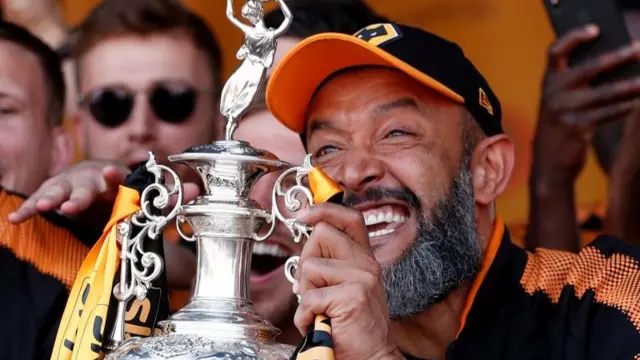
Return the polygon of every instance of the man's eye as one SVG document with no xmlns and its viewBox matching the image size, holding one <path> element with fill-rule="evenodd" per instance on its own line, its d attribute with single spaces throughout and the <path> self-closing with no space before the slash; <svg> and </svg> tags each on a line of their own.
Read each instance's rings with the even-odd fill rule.
<svg viewBox="0 0 640 360">
<path fill-rule="evenodd" d="M 17 113 L 17 109 L 16 109 L 12 107 L 0 107 L 0 114 L 3 115 L 9 115 Z"/>
<path fill-rule="evenodd" d="M 334 146 L 324 146 L 315 152 L 315 157 L 321 157 L 335 152 L 339 150 Z"/>
<path fill-rule="evenodd" d="M 397 129 L 391 131 L 385 136 L 386 138 L 393 137 L 404 136 L 411 135 L 410 133 L 403 130 L 399 130 Z"/>
</svg>

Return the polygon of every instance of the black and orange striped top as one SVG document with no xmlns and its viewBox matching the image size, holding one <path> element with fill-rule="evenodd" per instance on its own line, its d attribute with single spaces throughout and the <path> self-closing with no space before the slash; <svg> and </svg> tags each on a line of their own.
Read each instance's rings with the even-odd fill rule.
<svg viewBox="0 0 640 360">
<path fill-rule="evenodd" d="M 89 246 L 80 240 L 80 231 L 73 229 L 70 221 L 54 214 L 38 215 L 18 225 L 9 223 L 8 215 L 19 207 L 23 201 L 23 197 L 0 188 L 0 355 L 0 359 L 15 360 L 45 359 L 49 357 L 54 342 L 59 321 L 64 309 L 70 288 L 75 278 L 76 274 L 89 250 Z M 86 234 L 88 243 L 92 242 L 92 234 Z"/>
<path fill-rule="evenodd" d="M 513 243 L 504 224 L 499 220 L 495 225 L 493 238 L 489 242 L 481 270 L 474 280 L 463 313 L 458 336 L 447 348 L 446 359 L 546 359 L 563 360 L 584 359 L 589 360 L 640 359 L 640 248 L 630 245 L 615 237 L 599 236 L 577 254 L 543 249 L 529 252 Z"/>
</svg>

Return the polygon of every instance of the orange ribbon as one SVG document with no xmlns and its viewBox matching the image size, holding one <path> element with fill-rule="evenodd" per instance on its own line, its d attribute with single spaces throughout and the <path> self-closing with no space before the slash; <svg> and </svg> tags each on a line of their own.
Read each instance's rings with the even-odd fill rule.
<svg viewBox="0 0 640 360">
<path fill-rule="evenodd" d="M 135 190 L 124 186 L 120 186 L 111 217 L 101 237 L 91 250 L 85 259 L 75 280 L 60 324 L 51 358 L 53 360 L 90 359 L 100 358 L 102 351 L 103 334 L 110 300 L 113 289 L 113 280 L 120 261 L 117 240 L 117 224 L 140 209 L 139 202 L 139 193 Z"/>
</svg>

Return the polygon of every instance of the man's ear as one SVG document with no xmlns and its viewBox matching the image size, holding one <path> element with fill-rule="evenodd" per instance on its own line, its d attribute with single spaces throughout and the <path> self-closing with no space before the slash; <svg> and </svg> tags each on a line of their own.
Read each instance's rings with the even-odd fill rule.
<svg viewBox="0 0 640 360">
<path fill-rule="evenodd" d="M 501 134 L 483 139 L 475 148 L 471 163 L 473 178 L 474 194 L 476 203 L 487 206 L 498 198 L 504 191 L 509 182 L 513 170 L 515 158 L 514 145 L 510 138 L 505 135 Z"/>
<path fill-rule="evenodd" d="M 52 144 L 51 155 L 52 157 L 51 166 L 49 170 L 49 176 L 53 176 L 57 174 L 70 166 L 73 160 L 74 150 L 73 139 L 70 133 L 62 126 L 57 126 L 52 129 Z"/>
</svg>

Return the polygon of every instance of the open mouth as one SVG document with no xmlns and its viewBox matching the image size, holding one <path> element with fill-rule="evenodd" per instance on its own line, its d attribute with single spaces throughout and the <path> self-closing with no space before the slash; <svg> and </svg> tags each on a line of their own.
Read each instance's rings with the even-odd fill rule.
<svg viewBox="0 0 640 360">
<path fill-rule="evenodd" d="M 408 209 L 402 206 L 388 204 L 368 209 L 363 211 L 363 215 L 369 234 L 369 239 L 390 234 L 394 232 L 408 221 L 410 215 Z"/>
<path fill-rule="evenodd" d="M 277 244 L 271 243 L 259 242 L 254 245 L 251 266 L 252 275 L 263 276 L 269 274 L 283 266 L 292 253 Z"/>
</svg>

